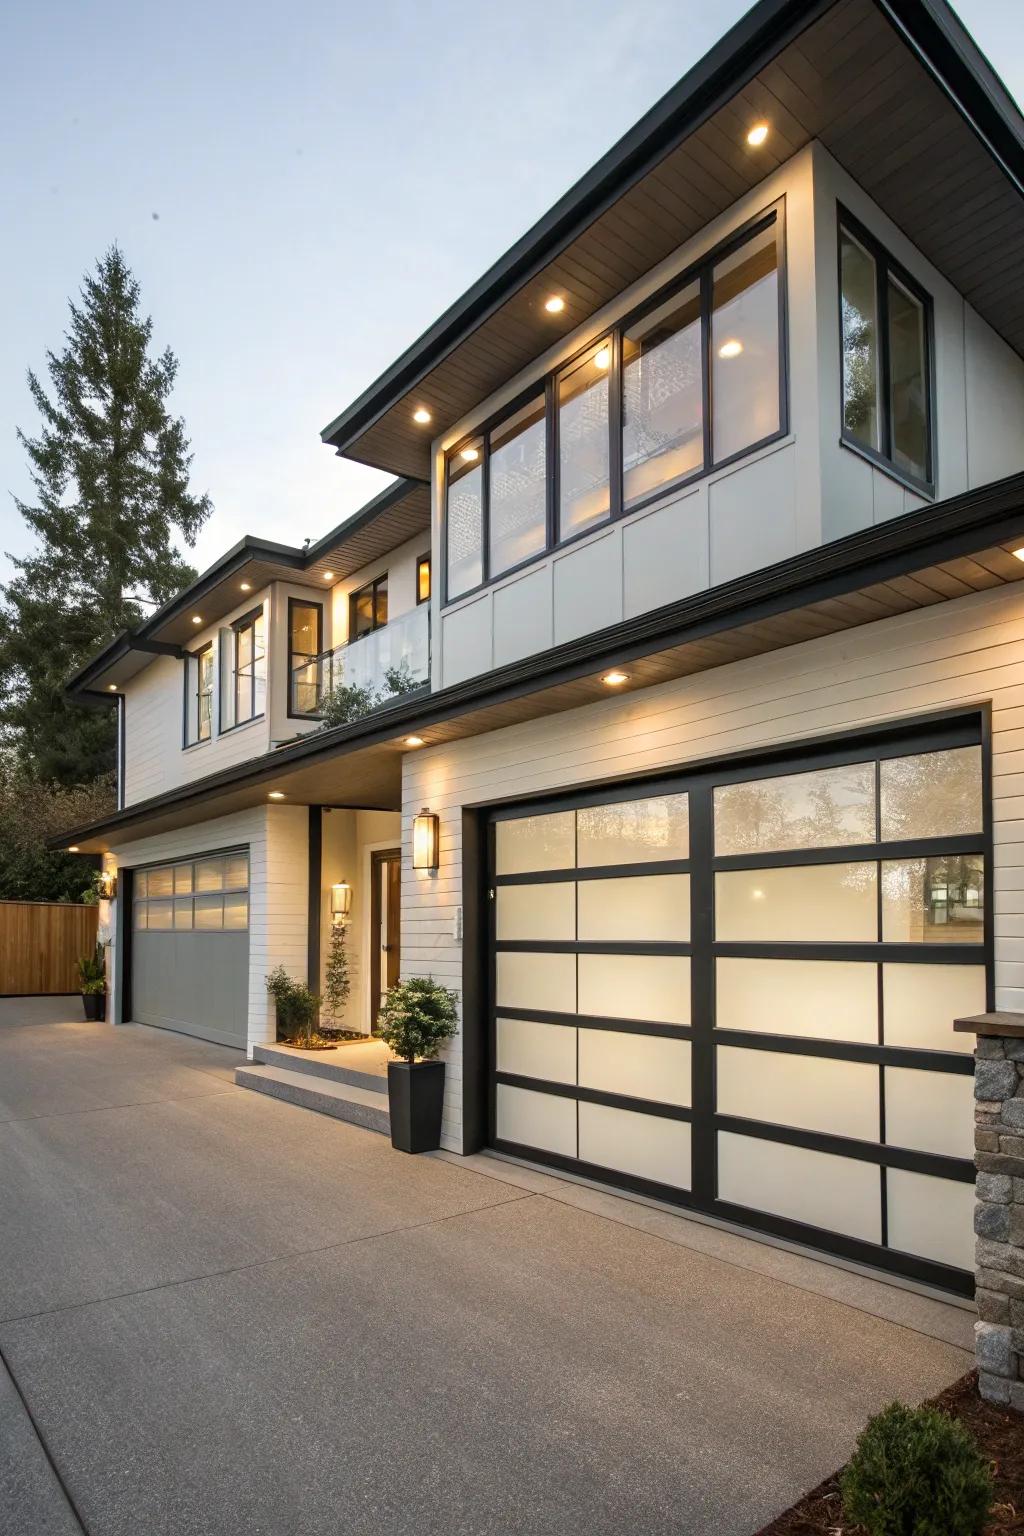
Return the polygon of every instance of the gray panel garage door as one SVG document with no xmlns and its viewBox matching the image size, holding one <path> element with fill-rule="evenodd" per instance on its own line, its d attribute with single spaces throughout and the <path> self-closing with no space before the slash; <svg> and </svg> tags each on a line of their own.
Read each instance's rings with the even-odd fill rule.
<svg viewBox="0 0 1024 1536">
<path fill-rule="evenodd" d="M 135 870 L 134 879 L 132 951 L 132 1020 L 179 1031 L 228 1045 L 245 1047 L 247 1031 L 249 932 L 249 867 L 247 850 L 232 850 Z"/>
<path fill-rule="evenodd" d="M 499 1148 L 965 1293 L 972 1287 L 973 1038 L 952 1032 L 953 1017 L 983 1011 L 990 999 L 989 836 L 980 727 L 965 721 L 908 734 L 694 773 L 640 786 L 617 786 L 491 813 L 491 1140 Z"/>
</svg>

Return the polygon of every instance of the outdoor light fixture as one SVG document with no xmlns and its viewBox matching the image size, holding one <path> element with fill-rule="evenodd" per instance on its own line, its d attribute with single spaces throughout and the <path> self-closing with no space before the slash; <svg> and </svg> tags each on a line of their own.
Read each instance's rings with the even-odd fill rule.
<svg viewBox="0 0 1024 1536">
<path fill-rule="evenodd" d="M 67 849 L 67 853 L 79 853 L 79 845 L 70 845 Z"/>
<path fill-rule="evenodd" d="M 471 462 L 476 461 L 479 457 L 479 450 L 474 447 L 466 447 L 461 450 L 460 457 L 467 462 Z"/>
<path fill-rule="evenodd" d="M 352 890 L 351 885 L 344 881 L 340 881 L 331 885 L 331 912 L 332 924 L 336 926 L 349 916 L 351 908 Z"/>
<path fill-rule="evenodd" d="M 202 622 L 201 616 L 197 615 L 192 615 L 192 621 L 193 625 L 199 626 Z"/>
<path fill-rule="evenodd" d="M 426 408 L 421 406 L 414 411 L 413 415 L 413 419 L 417 424 L 424 425 L 429 424 L 431 420 L 431 414 Z"/>
<path fill-rule="evenodd" d="M 602 680 L 605 685 L 612 687 L 616 687 L 625 684 L 628 680 L 628 674 L 618 670 L 613 670 L 603 676 Z"/>
<path fill-rule="evenodd" d="M 334 579 L 334 571 L 325 571 L 323 574 L 323 579 L 326 581 L 330 581 Z"/>
<path fill-rule="evenodd" d="M 598 369 L 603 371 L 609 369 L 611 358 L 609 347 L 604 346 L 595 354 L 594 361 L 595 365 Z"/>
<path fill-rule="evenodd" d="M 752 147 L 759 147 L 764 144 L 768 136 L 769 131 L 768 124 L 761 122 L 750 129 L 747 135 L 747 143 Z"/>
<path fill-rule="evenodd" d="M 405 738 L 405 744 L 407 747 L 414 748 L 424 745 L 424 739 L 416 735 L 411 735 Z"/>
<path fill-rule="evenodd" d="M 723 343 L 719 350 L 718 356 L 723 359 L 730 359 L 739 356 L 743 351 L 743 345 L 741 341 L 735 338 L 731 338 Z"/>
<path fill-rule="evenodd" d="M 1013 550 L 1012 553 L 1018 560 L 1024 561 L 1024 546 L 1022 546 Z"/>
<path fill-rule="evenodd" d="M 545 301 L 544 308 L 549 314 L 558 314 L 565 310 L 565 299 L 557 295 L 552 295 Z"/>
<path fill-rule="evenodd" d="M 247 592 L 251 590 L 251 583 L 244 581 L 240 583 L 240 588 L 243 592 Z"/>
<path fill-rule="evenodd" d="M 285 796 L 284 792 L 278 791 L 270 791 L 267 797 L 272 800 L 283 800 Z"/>
<path fill-rule="evenodd" d="M 108 691 L 115 693 L 117 692 L 117 684 L 109 684 L 108 687 Z"/>
<path fill-rule="evenodd" d="M 116 872 L 105 870 L 100 875 L 98 881 L 98 889 L 101 899 L 108 900 L 115 899 L 117 892 L 117 879 Z"/>
<path fill-rule="evenodd" d="M 436 871 L 439 865 L 439 816 L 430 812 L 428 807 L 423 807 L 421 812 L 413 818 L 413 869 Z"/>
</svg>

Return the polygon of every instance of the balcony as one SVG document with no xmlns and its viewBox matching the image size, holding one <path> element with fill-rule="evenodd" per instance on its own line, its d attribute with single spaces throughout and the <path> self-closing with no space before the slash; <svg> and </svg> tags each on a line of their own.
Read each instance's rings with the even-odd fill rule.
<svg viewBox="0 0 1024 1536">
<path fill-rule="evenodd" d="M 381 707 L 414 690 L 430 684 L 430 644 L 429 605 L 423 604 L 392 620 L 378 630 L 313 657 L 306 658 L 291 670 L 290 687 L 290 710 L 293 715 L 322 719 L 324 726 L 346 723 Z"/>
</svg>

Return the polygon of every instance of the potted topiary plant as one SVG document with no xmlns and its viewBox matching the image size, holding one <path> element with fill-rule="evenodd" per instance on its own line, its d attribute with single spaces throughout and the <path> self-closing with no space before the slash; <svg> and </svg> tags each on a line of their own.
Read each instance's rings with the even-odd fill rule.
<svg viewBox="0 0 1024 1536">
<path fill-rule="evenodd" d="M 79 957 L 77 965 L 85 1020 L 98 1021 L 105 1019 L 106 972 L 103 946 L 98 943 L 93 954 Z"/>
<path fill-rule="evenodd" d="M 392 1146 L 411 1153 L 437 1149 L 440 1143 L 444 1085 L 444 1062 L 436 1059 L 444 1041 L 451 1037 L 457 1030 L 457 995 L 429 978 L 412 978 L 398 983 L 387 993 L 374 1031 L 400 1059 L 388 1062 L 388 1081 Z"/>
</svg>

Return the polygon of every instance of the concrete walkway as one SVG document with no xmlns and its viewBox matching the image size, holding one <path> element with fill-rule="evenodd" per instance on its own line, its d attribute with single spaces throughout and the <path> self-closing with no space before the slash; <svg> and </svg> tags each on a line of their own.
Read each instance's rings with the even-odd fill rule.
<svg viewBox="0 0 1024 1536">
<path fill-rule="evenodd" d="M 970 1314 L 658 1210 L 486 1158 L 404 1157 L 376 1135 L 232 1086 L 237 1053 L 156 1031 L 75 1023 L 78 1000 L 0 1004 L 0 1532 L 42 1536 L 405 1536 L 613 1536 L 748 1536 L 845 1458 L 866 1416 L 894 1397 L 916 1402 L 969 1369 Z"/>
</svg>

